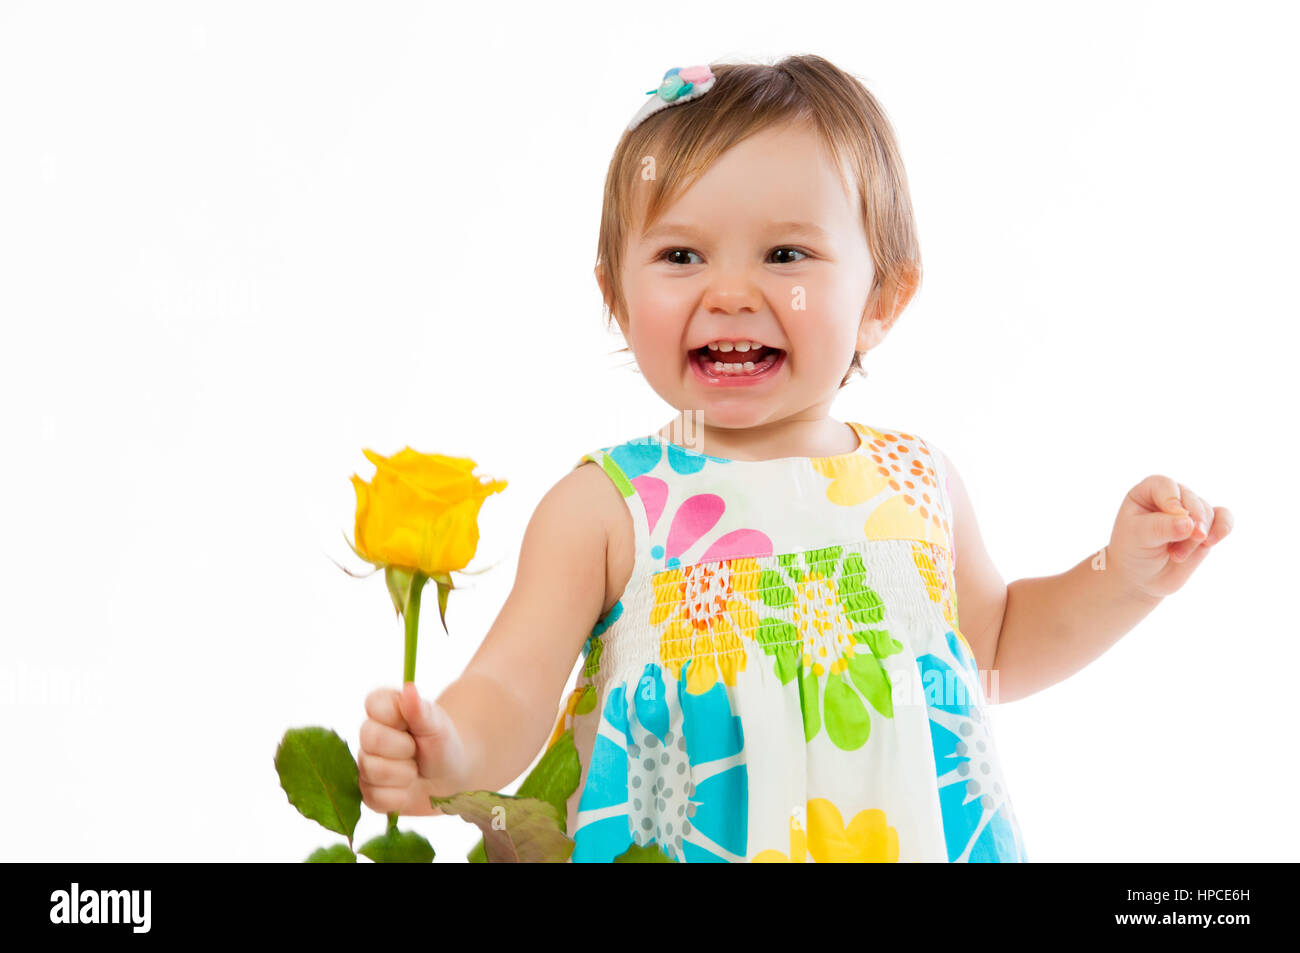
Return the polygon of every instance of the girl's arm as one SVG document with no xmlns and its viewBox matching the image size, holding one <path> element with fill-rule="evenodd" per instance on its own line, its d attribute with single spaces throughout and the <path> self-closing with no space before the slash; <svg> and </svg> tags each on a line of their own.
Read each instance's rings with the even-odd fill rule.
<svg viewBox="0 0 1300 953">
<path fill-rule="evenodd" d="M 991 672 L 988 684 L 997 688 L 993 703 L 1015 701 L 1061 681 L 1095 660 L 1162 602 L 1161 592 L 1173 591 L 1204 556 L 1204 548 L 1190 558 L 1185 554 L 1214 544 L 1231 530 L 1231 516 L 1224 508 L 1209 509 L 1195 494 L 1165 477 L 1151 476 L 1129 492 L 1132 503 L 1121 510 L 1116 529 L 1123 529 L 1124 552 L 1109 559 L 1111 546 L 1088 556 L 1066 572 L 1051 576 L 1018 579 L 1005 586 L 980 540 L 971 502 L 956 468 L 944 457 L 953 509 L 959 618 L 976 654 L 980 670 Z M 1181 533 L 1170 530 L 1174 516 L 1154 513 L 1133 498 L 1159 492 L 1181 492 L 1184 503 L 1208 526 Z M 1181 568 L 1172 566 L 1150 587 L 1136 584 L 1131 566 L 1138 557 L 1150 565 L 1168 562 L 1163 553 L 1171 541 Z M 1122 556 L 1130 566 L 1130 571 L 1113 563 Z"/>
<path fill-rule="evenodd" d="M 1018 579 L 1009 585 L 1006 615 L 1001 628 L 993 670 L 998 672 L 998 702 L 1014 701 L 1053 685 L 1093 662 L 1163 601 L 1127 586 L 1119 572 L 1105 572 L 1094 553 L 1065 573 L 1053 576 Z"/>
<path fill-rule="evenodd" d="M 930 446 L 931 451 L 940 458 L 948 479 L 948 494 L 953 512 L 953 528 L 954 570 L 959 628 L 974 652 L 978 671 L 982 674 L 993 670 L 998 641 L 1007 603 L 1007 587 L 985 548 L 968 494 L 959 474 L 948 458 L 936 447 Z"/>
<path fill-rule="evenodd" d="M 514 586 L 486 637 L 460 677 L 436 700 L 450 715 L 466 748 L 467 773 L 456 790 L 500 790 L 518 777 L 538 754 L 551 732 L 563 690 L 582 647 L 600 617 L 606 599 L 608 527 L 625 512 L 625 503 L 606 475 L 594 466 L 579 466 L 559 481 L 541 500 L 525 531 Z"/>
</svg>

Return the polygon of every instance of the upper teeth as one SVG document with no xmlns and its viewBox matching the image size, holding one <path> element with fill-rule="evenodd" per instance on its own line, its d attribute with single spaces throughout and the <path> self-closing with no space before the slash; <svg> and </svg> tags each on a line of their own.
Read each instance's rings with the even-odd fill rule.
<svg viewBox="0 0 1300 953">
<path fill-rule="evenodd" d="M 762 343 L 747 341 L 731 342 L 723 341 L 721 342 L 711 342 L 707 345 L 708 349 L 724 352 L 731 352 L 733 349 L 740 352 L 746 352 L 752 349 L 756 350 L 763 347 Z"/>
</svg>

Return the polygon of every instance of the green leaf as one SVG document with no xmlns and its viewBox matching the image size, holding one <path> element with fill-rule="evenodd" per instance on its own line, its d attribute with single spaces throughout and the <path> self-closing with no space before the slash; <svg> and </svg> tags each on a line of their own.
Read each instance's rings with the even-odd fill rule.
<svg viewBox="0 0 1300 953">
<path fill-rule="evenodd" d="M 426 839 L 414 831 L 401 831 L 394 829 L 370 840 L 359 848 L 358 853 L 377 863 L 431 863 L 435 855 L 434 849 Z"/>
<path fill-rule="evenodd" d="M 673 863 L 677 862 L 664 853 L 657 843 L 641 846 L 634 844 L 626 851 L 614 859 L 613 863 Z"/>
<path fill-rule="evenodd" d="M 534 768 L 520 785 L 515 796 L 543 800 L 555 808 L 560 818 L 560 831 L 567 834 L 567 801 L 577 788 L 581 773 L 581 763 L 575 746 L 571 728 L 567 730 L 550 746 Z M 467 856 L 470 863 L 481 863 L 487 861 L 484 844 L 482 839 Z"/>
<path fill-rule="evenodd" d="M 360 816 L 361 798 L 357 766 L 345 741 L 336 733 L 321 727 L 313 726 L 287 730 L 276 750 L 274 762 L 281 784 L 290 802 L 300 813 L 331 831 L 342 834 L 351 840 Z"/>
<path fill-rule="evenodd" d="M 518 797 L 487 791 L 473 791 L 455 794 L 448 797 L 430 797 L 430 804 L 446 814 L 454 814 L 479 827 L 483 833 L 487 862 L 496 863 L 566 862 L 576 845 L 563 831 L 564 817 L 552 804 L 536 798 Z"/>
<path fill-rule="evenodd" d="M 329 847 L 318 848 L 306 859 L 305 863 L 356 863 L 356 854 L 345 844 L 337 844 Z"/>
</svg>

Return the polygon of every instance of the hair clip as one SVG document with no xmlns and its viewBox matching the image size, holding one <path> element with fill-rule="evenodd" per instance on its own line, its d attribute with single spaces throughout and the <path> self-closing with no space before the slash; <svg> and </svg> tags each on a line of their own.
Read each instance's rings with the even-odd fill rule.
<svg viewBox="0 0 1300 953">
<path fill-rule="evenodd" d="M 627 131 L 634 129 L 650 116 L 661 110 L 687 102 L 702 96 L 712 88 L 716 78 L 707 64 L 682 68 L 672 68 L 666 72 L 658 88 L 647 92 L 652 98 L 644 103 L 627 126 Z"/>
</svg>

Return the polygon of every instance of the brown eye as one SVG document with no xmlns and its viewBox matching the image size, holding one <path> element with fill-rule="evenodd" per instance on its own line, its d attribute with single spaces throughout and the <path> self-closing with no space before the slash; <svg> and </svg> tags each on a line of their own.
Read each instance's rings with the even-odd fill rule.
<svg viewBox="0 0 1300 953">
<path fill-rule="evenodd" d="M 660 260 L 667 259 L 668 263 L 686 265 L 693 264 L 688 260 L 684 261 L 679 259 L 672 258 L 672 256 L 679 256 L 683 255 L 688 256 L 697 254 L 687 249 L 681 248 L 676 248 L 672 249 L 667 249 L 659 255 Z"/>
<path fill-rule="evenodd" d="M 808 257 L 806 253 L 796 248 L 790 247 L 782 247 L 773 250 L 772 255 L 778 255 L 784 252 L 789 252 L 806 257 Z M 801 259 L 792 259 L 794 260 L 777 261 L 778 264 L 796 263 Z"/>
</svg>

